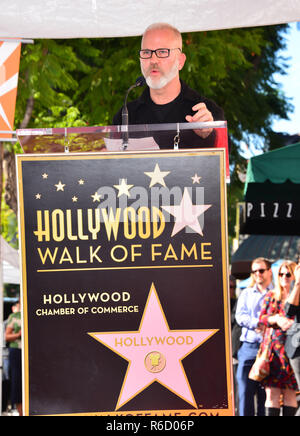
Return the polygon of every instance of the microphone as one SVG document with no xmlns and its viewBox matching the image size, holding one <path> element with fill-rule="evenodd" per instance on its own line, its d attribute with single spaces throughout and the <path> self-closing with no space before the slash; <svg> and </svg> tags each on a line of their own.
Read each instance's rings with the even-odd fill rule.
<svg viewBox="0 0 300 436">
<path fill-rule="evenodd" d="M 126 95 L 125 96 L 124 102 L 122 110 L 122 126 L 126 126 L 127 127 L 124 132 L 123 134 L 122 149 L 126 150 L 128 146 L 129 135 L 128 134 L 128 123 L 129 125 L 128 113 L 127 102 L 128 96 L 131 90 L 135 88 L 140 86 L 144 86 L 146 83 L 145 77 L 141 76 L 136 79 L 136 80 L 135 84 L 131 85 L 127 91 Z"/>
</svg>

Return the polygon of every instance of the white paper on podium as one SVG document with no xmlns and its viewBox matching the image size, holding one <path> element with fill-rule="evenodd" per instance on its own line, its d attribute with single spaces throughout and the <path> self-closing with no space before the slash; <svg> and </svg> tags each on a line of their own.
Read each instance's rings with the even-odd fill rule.
<svg viewBox="0 0 300 436">
<path fill-rule="evenodd" d="M 155 141 L 153 137 L 146 137 L 144 138 L 129 138 L 128 143 L 128 147 L 127 145 L 126 151 L 135 151 L 154 150 L 158 150 L 160 149 L 158 145 Z M 123 149 L 123 143 L 122 139 L 118 139 L 104 138 L 104 140 L 107 151 L 122 151 Z"/>
</svg>

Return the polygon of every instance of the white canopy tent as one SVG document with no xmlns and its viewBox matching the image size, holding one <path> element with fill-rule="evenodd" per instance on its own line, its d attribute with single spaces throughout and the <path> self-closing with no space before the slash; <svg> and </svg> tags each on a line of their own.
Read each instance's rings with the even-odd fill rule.
<svg viewBox="0 0 300 436">
<path fill-rule="evenodd" d="M 16 250 L 7 243 L 2 236 L 0 236 L 1 246 L 0 253 L 0 257 L 2 268 L 3 279 L 3 283 L 16 284 L 20 284 L 19 256 L 18 250 Z"/>
<path fill-rule="evenodd" d="M 20 273 L 19 269 L 15 267 L 8 262 L 4 260 L 3 263 L 3 283 L 12 284 L 20 284 Z"/>
<path fill-rule="evenodd" d="M 300 0 L 191 0 L 187 2 L 183 0 L 127 0 L 25 0 L 10 0 L 1 7 L 0 24 L 0 38 L 69 38 L 92 37 L 117 37 L 141 35 L 147 26 L 155 22 L 167 22 L 175 26 L 182 32 L 205 31 L 209 30 L 261 26 L 300 21 Z"/>
</svg>

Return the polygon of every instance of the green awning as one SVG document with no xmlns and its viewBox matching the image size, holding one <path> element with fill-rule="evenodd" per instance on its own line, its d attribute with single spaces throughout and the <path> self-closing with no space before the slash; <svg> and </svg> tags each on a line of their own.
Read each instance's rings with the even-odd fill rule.
<svg viewBox="0 0 300 436">
<path fill-rule="evenodd" d="M 293 183 L 300 183 L 300 143 L 297 143 L 254 157 L 250 159 L 248 166 L 245 187 L 245 193 L 247 192 L 248 184 L 251 183 L 263 183 L 268 180 L 273 183 L 283 183 L 289 180 Z"/>
</svg>

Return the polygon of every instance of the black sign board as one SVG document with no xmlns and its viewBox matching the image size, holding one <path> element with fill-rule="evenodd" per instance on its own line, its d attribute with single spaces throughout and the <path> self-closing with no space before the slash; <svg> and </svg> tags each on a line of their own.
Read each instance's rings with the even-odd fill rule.
<svg viewBox="0 0 300 436">
<path fill-rule="evenodd" d="M 223 150 L 196 150 L 187 152 L 117 153 L 37 155 L 21 155 L 17 157 L 21 234 L 22 266 L 25 396 L 25 415 L 89 414 L 94 415 L 233 415 L 228 290 L 225 162 Z"/>
<path fill-rule="evenodd" d="M 240 234 L 286 235 L 299 235 L 300 207 L 300 203 L 295 200 L 277 200 L 272 201 L 249 201 L 241 204 L 242 208 L 240 210 Z"/>
</svg>

